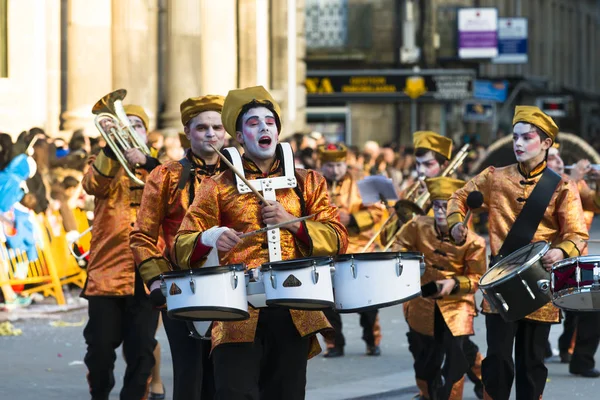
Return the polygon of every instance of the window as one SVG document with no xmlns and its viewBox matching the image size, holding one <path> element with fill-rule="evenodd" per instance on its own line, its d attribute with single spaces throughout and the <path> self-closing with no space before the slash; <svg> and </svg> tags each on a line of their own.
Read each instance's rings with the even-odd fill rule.
<svg viewBox="0 0 600 400">
<path fill-rule="evenodd" d="M 0 78 L 4 78 L 8 76 L 8 31 L 7 27 L 8 23 L 8 17 L 7 13 L 8 9 L 8 0 L 0 0 Z"/>
<path fill-rule="evenodd" d="M 348 13 L 348 7 L 347 0 L 306 0 L 306 44 L 308 49 L 337 48 L 345 47 L 347 41 Z"/>
</svg>

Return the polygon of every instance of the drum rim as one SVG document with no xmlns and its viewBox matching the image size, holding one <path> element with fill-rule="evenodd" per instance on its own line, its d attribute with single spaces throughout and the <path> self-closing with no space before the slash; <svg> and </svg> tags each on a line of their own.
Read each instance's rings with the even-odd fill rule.
<svg viewBox="0 0 600 400">
<path fill-rule="evenodd" d="M 272 270 L 276 271 L 280 271 L 304 268 L 314 266 L 321 267 L 333 264 L 333 258 L 329 256 L 318 256 L 316 257 L 310 257 L 287 260 L 278 261 L 265 263 L 261 265 L 260 270 L 262 272 L 270 271 Z"/>
<path fill-rule="evenodd" d="M 215 274 L 219 274 L 231 272 L 238 272 L 245 271 L 246 265 L 242 263 L 238 264 L 231 264 L 223 266 L 208 267 L 204 267 L 182 270 L 171 271 L 165 272 L 161 274 L 161 278 L 174 278 L 190 276 L 198 276 Z"/>
<path fill-rule="evenodd" d="M 517 274 L 525 270 L 530 268 L 533 264 L 537 263 L 543 255 L 548 251 L 550 247 L 550 243 L 543 241 L 536 241 L 522 247 L 501 260 L 493 266 L 486 271 L 481 277 L 478 285 L 482 288 L 490 288 L 496 286 L 509 280 L 513 278 Z M 531 245 L 535 245 L 539 243 L 545 243 L 543 249 L 516 270 L 511 274 L 489 283 L 482 283 L 487 274 L 494 269 L 498 265 L 502 262 L 506 262 L 506 260 L 510 260 L 510 256 L 514 254 L 524 248 Z"/>
<path fill-rule="evenodd" d="M 187 321 L 208 321 L 219 322 L 238 321 L 247 320 L 250 316 L 250 312 L 242 310 L 238 308 L 217 306 L 192 306 L 190 307 L 182 307 L 175 310 L 167 310 L 167 314 L 170 318 Z M 197 319 L 199 318 L 180 316 L 175 314 L 176 311 L 194 311 L 197 310 L 214 311 L 225 312 L 229 312 L 237 316 L 230 319 L 220 319 L 218 320 L 213 318 L 209 319 Z"/>
<path fill-rule="evenodd" d="M 421 296 L 421 291 L 419 290 L 418 292 L 412 295 L 402 298 L 402 299 L 384 303 L 380 303 L 363 307 L 354 308 L 350 309 L 338 309 L 337 307 L 333 307 L 335 311 L 341 314 L 362 312 L 394 306 L 403 303 Z"/>
<path fill-rule="evenodd" d="M 283 298 L 274 299 L 266 300 L 267 307 L 277 308 L 281 308 L 293 310 L 316 311 L 321 311 L 321 310 L 334 307 L 334 301 L 330 301 L 309 299 Z M 288 301 L 303 304 L 318 304 L 324 306 L 321 308 L 299 308 L 292 308 L 288 306 L 276 304 L 283 301 Z"/>
<path fill-rule="evenodd" d="M 389 260 L 394 259 L 398 257 L 403 260 L 423 259 L 423 254 L 419 252 L 373 252 L 371 253 L 355 253 L 343 254 L 335 256 L 334 261 L 336 262 L 343 261 L 347 261 L 351 259 L 362 260 L 368 261 L 371 260 Z"/>
<path fill-rule="evenodd" d="M 580 256 L 572 257 L 555 262 L 552 267 L 553 272 L 555 268 L 559 268 L 577 263 L 586 263 L 592 261 L 599 262 L 600 264 L 600 256 L 596 255 L 586 255 L 584 256 Z"/>
</svg>

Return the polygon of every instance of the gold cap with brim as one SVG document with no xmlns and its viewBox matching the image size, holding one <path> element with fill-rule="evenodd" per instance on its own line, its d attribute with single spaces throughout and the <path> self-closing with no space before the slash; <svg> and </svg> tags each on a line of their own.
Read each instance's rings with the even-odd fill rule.
<svg viewBox="0 0 600 400">
<path fill-rule="evenodd" d="M 556 138 L 560 130 L 552 118 L 543 112 L 540 108 L 533 106 L 516 106 L 513 121 L 513 126 L 520 122 L 523 123 L 528 123 L 537 127 L 545 133 L 553 142 Z"/>
<path fill-rule="evenodd" d="M 449 200 L 452 195 L 459 189 L 465 185 L 465 181 L 448 177 L 437 177 L 431 178 L 425 180 L 430 197 L 431 201 L 438 200 Z"/>
<path fill-rule="evenodd" d="M 330 143 L 325 145 L 321 145 L 317 147 L 318 158 L 322 163 L 333 162 L 342 162 L 346 161 L 347 155 L 347 148 L 343 143 L 336 144 Z"/>
<path fill-rule="evenodd" d="M 142 106 L 132 104 L 128 104 L 123 106 L 125 113 L 130 116 L 136 116 L 141 119 L 147 131 L 149 128 L 149 117 Z"/>
<path fill-rule="evenodd" d="M 260 106 L 264 106 L 273 110 L 275 114 L 275 117 L 279 133 L 281 133 L 281 124 L 280 120 L 281 114 L 281 110 L 279 106 L 268 91 L 263 86 L 256 86 L 243 89 L 230 90 L 225 99 L 222 112 L 222 120 L 226 131 L 231 135 L 235 137 L 236 131 L 236 122 L 244 106 L 254 101 Z"/>
<path fill-rule="evenodd" d="M 215 111 L 221 114 L 225 98 L 220 95 L 204 95 L 206 96 L 188 98 L 180 104 L 180 108 L 182 124 L 185 126 L 192 119 L 201 113 L 207 111 Z"/>
<path fill-rule="evenodd" d="M 452 141 L 451 139 L 431 131 L 418 131 L 413 134 L 413 145 L 415 149 L 421 148 L 430 150 L 439 154 L 449 160 L 452 154 Z"/>
</svg>

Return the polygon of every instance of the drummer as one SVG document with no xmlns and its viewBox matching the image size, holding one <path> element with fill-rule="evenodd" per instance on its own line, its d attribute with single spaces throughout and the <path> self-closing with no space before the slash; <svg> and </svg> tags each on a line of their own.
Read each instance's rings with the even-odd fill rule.
<svg viewBox="0 0 600 400">
<path fill-rule="evenodd" d="M 552 119 L 535 106 L 517 106 L 513 119 L 513 149 L 518 163 L 502 168 L 489 167 L 471 180 L 462 188 L 456 191 L 448 202 L 448 220 L 453 240 L 458 243 L 463 243 L 467 236 L 467 228 L 462 224 L 467 210 L 467 195 L 473 191 L 481 191 L 484 199 L 483 208 L 489 212 L 489 237 L 492 256 L 495 260 L 510 232 L 511 242 L 515 244 L 514 231 L 510 231 L 522 209 L 546 170 L 546 156 L 558 132 L 558 128 Z M 542 396 L 547 376 L 547 369 L 544 364 L 545 349 L 551 324 L 559 322 L 559 310 L 550 303 L 522 319 L 515 322 L 507 322 L 498 314 L 493 312 L 485 301 L 482 308 L 486 319 L 488 351 L 482 367 L 484 388 L 489 397 L 495 400 L 509 399 L 516 368 L 516 398 L 537 399 Z M 533 237 L 526 243 L 516 243 L 523 246 L 533 241 L 549 241 L 552 247 L 540 260 L 548 270 L 556 262 L 566 257 L 579 256 L 585 247 L 588 234 L 583 220 L 580 198 L 574 182 L 554 176 L 549 171 L 545 176 L 557 185 L 555 191 L 545 197 L 548 204 L 535 232 L 530 232 Z M 544 192 L 537 198 L 544 198 Z M 513 341 L 515 356 L 513 360 Z"/>
<path fill-rule="evenodd" d="M 419 297 L 405 303 L 405 316 L 411 329 L 423 345 L 416 356 L 414 366 L 418 386 L 423 399 L 462 399 L 465 373 L 469 370 L 470 366 L 467 360 L 465 345 L 469 336 L 474 334 L 473 319 L 477 313 L 474 294 L 477 290 L 479 279 L 486 269 L 485 262 L 486 244 L 483 238 L 472 232 L 468 233 L 466 241 L 459 246 L 451 243 L 446 215 L 447 201 L 456 190 L 464 185 L 464 181 L 446 177 L 430 178 L 425 181 L 433 204 L 434 217 L 420 216 L 414 218 L 402 227 L 392 249 L 396 251 L 414 251 L 423 253 L 426 265 L 425 272 L 421 278 L 422 285 L 435 283 L 438 289 L 430 298 Z"/>
<path fill-rule="evenodd" d="M 269 261 L 287 260 L 315 256 L 329 256 L 345 252 L 347 245 L 347 231 L 340 222 L 337 208 L 329 203 L 326 180 L 316 171 L 295 169 L 295 187 L 274 189 L 277 201 L 262 202 L 252 192 L 240 194 L 237 189 L 238 177 L 229 169 L 224 172 L 203 180 L 183 221 L 175 241 L 174 258 L 179 266 L 184 269 L 200 267 L 211 249 L 219 249 L 220 265 L 244 263 L 252 270 Z M 251 398 L 272 399 L 305 399 L 307 359 L 321 352 L 315 333 L 332 328 L 322 312 L 293 310 L 280 307 L 249 309 L 250 319 L 238 322 L 215 322 L 212 332 L 212 351 L 217 399 L 238 400 Z M 285 173 L 283 165 L 293 165 L 293 160 L 288 160 L 278 141 L 281 128 L 281 112 L 278 104 L 262 86 L 229 91 L 222 112 L 223 123 L 227 132 L 236 132 L 236 138 L 245 151 L 242 160 L 243 168 L 235 172 L 245 175 L 248 180 L 255 180 L 258 188 L 262 187 L 261 180 L 281 176 Z M 300 222 L 290 223 L 269 236 L 251 236 L 240 240 L 240 233 L 256 230 L 267 224 L 272 225 L 290 221 L 294 218 L 314 214 L 315 218 Z M 274 255 L 273 246 L 281 249 Z"/>
<path fill-rule="evenodd" d="M 333 204 L 338 207 L 341 221 L 349 232 L 347 253 L 360 253 L 374 233 L 373 227 L 381 221 L 384 209 L 381 204 L 364 205 L 355 178 L 348 172 L 347 155 L 347 147 L 343 144 L 326 144 L 318 147 L 318 158 L 321 164 L 321 172 L 328 182 L 329 196 Z M 366 354 L 370 356 L 379 356 L 381 352 L 379 347 L 381 340 L 381 327 L 379 323 L 378 310 L 359 312 L 360 318 L 360 324 L 363 330 L 363 339 L 366 344 Z M 342 322 L 340 314 L 331 308 L 324 311 L 335 331 L 335 341 L 326 340 L 328 349 L 324 356 L 330 358 L 344 356 L 345 339 L 342 332 Z M 376 248 L 373 243 L 367 251 L 372 252 Z"/>
<path fill-rule="evenodd" d="M 600 377 L 600 372 L 595 367 L 595 361 L 594 357 L 600 341 L 600 312 L 585 312 L 565 311 L 564 330 L 558 341 L 560 358 L 562 363 L 569 363 L 569 371 L 573 374 L 593 378 Z M 600 172 L 592 169 L 590 161 L 586 159 L 580 160 L 573 169 L 570 176 L 564 174 L 564 164 L 559 151 L 560 148 L 557 143 L 549 149 L 548 162 L 548 167 L 565 177 L 570 179 L 576 183 L 581 199 L 586 225 L 589 233 L 593 219 L 594 213 L 600 213 L 599 203 L 600 197 Z M 596 190 L 591 189 L 583 177 L 587 177 L 596 180 Z M 575 337 L 575 343 L 572 356 L 569 352 L 573 337 Z M 587 255 L 587 248 L 581 253 Z"/>
<path fill-rule="evenodd" d="M 204 178 L 215 174 L 219 166 L 219 157 L 210 144 L 219 150 L 223 146 L 226 134 L 220 117 L 225 97 L 217 95 L 205 95 L 207 96 L 188 98 L 180 104 L 181 118 L 188 146 L 185 157 L 181 160 L 171 161 L 154 170 L 147 179 L 135 227 L 130 235 L 130 246 L 137 266 L 141 276 L 152 292 L 152 298 L 160 297 L 160 274 L 171 270 L 170 262 L 158 245 L 158 241 L 161 231 L 167 243 L 166 254 L 172 246 L 175 235 L 189 205 L 193 201 L 195 190 Z M 186 321 L 171 319 L 163 309 L 162 315 L 172 355 L 174 379 L 173 400 L 183 399 L 196 400 L 213 397 L 213 387 L 212 366 L 208 358 L 210 351 L 210 341 L 198 340 L 190 337 Z"/>
</svg>

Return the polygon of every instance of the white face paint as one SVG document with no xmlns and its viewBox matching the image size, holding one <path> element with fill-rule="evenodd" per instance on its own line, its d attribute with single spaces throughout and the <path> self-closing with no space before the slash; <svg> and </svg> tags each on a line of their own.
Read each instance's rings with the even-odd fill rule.
<svg viewBox="0 0 600 400">
<path fill-rule="evenodd" d="M 548 152 L 547 165 L 549 168 L 556 172 L 560 174 L 564 174 L 564 163 L 559 153 L 559 150 L 553 147 L 551 147 Z"/>
<path fill-rule="evenodd" d="M 448 225 L 446 213 L 447 209 L 447 201 L 443 200 L 435 200 L 432 204 L 434 214 L 434 218 L 437 225 L 442 231 L 446 231 L 448 229 Z"/>
<path fill-rule="evenodd" d="M 534 126 L 530 124 L 518 122 L 513 128 L 513 149 L 518 162 L 526 162 L 540 155 L 540 153 L 543 149 L 541 138 Z"/>
<path fill-rule="evenodd" d="M 128 118 L 133 128 L 144 143 L 147 143 L 147 131 L 145 126 L 143 122 L 139 117 L 132 115 L 128 115 Z"/>
<path fill-rule="evenodd" d="M 322 164 L 321 171 L 326 179 L 336 182 L 341 180 L 347 172 L 347 163 L 342 161 L 340 162 L 326 162 Z"/>
<path fill-rule="evenodd" d="M 220 113 L 216 111 L 204 111 L 188 122 L 184 129 L 186 136 L 190 141 L 193 153 L 201 157 L 209 157 L 216 154 L 211 145 L 220 150 L 223 146 L 226 132 L 223 126 Z"/>
<path fill-rule="evenodd" d="M 267 160 L 274 158 L 279 134 L 274 113 L 265 107 L 257 107 L 249 110 L 242 116 L 242 132 L 237 131 L 237 139 L 243 146 L 247 154 L 250 159 Z"/>
<path fill-rule="evenodd" d="M 416 157 L 416 166 L 417 172 L 419 176 L 423 176 L 427 178 L 431 178 L 439 176 L 441 172 L 441 166 L 435 157 L 432 151 L 429 151 L 420 157 Z"/>
</svg>

